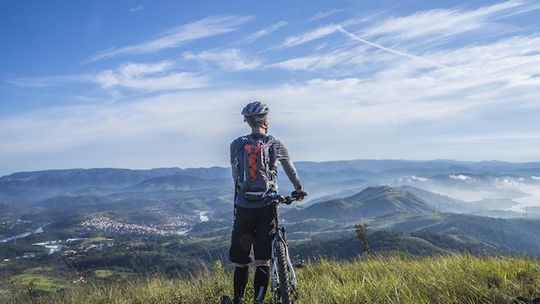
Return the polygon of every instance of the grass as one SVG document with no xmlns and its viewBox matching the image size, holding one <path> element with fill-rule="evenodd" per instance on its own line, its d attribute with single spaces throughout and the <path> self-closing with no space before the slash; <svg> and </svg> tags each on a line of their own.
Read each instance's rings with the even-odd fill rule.
<svg viewBox="0 0 540 304">
<path fill-rule="evenodd" d="M 53 277 L 39 274 L 23 274 L 12 277 L 12 282 L 17 285 L 26 287 L 26 289 L 33 292 L 52 293 L 57 292 L 65 287 L 65 283 Z"/>
<path fill-rule="evenodd" d="M 513 299 L 520 295 L 530 298 L 540 297 L 540 262 L 536 260 L 506 257 L 474 257 L 466 255 L 419 258 L 397 257 L 375 257 L 346 262 L 323 260 L 311 262 L 298 271 L 300 290 L 299 304 L 380 303 L 511 303 Z M 215 268 L 197 277 L 171 280 L 160 277 L 144 280 L 110 284 L 88 284 L 60 292 L 53 292 L 45 296 L 31 299 L 35 303 L 86 303 L 91 304 L 106 303 L 119 304 L 127 303 L 184 304 L 217 303 L 220 295 L 232 293 L 232 275 L 218 264 Z M 26 303 L 29 299 L 21 295 L 11 303 Z M 251 289 L 248 287 L 248 299 L 252 298 Z"/>
<path fill-rule="evenodd" d="M 94 273 L 95 277 L 102 279 L 106 279 L 112 276 L 113 275 L 113 271 L 105 269 L 96 269 L 98 270 L 94 270 Z"/>
</svg>

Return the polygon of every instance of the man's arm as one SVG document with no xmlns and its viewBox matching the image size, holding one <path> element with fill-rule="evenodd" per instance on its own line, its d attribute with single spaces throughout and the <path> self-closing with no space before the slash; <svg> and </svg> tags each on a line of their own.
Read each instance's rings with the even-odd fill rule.
<svg viewBox="0 0 540 304">
<path fill-rule="evenodd" d="M 284 145 L 281 141 L 276 141 L 276 146 L 277 158 L 280 162 L 286 174 L 296 190 L 303 189 L 298 175 L 295 167 L 293 163 L 290 158 L 288 151 Z"/>
<path fill-rule="evenodd" d="M 237 142 L 235 139 L 231 144 L 230 147 L 230 160 L 232 172 L 232 176 L 235 184 L 235 188 L 237 186 L 236 184 L 238 180 L 239 174 L 239 167 L 237 161 L 236 153 L 238 153 Z"/>
</svg>

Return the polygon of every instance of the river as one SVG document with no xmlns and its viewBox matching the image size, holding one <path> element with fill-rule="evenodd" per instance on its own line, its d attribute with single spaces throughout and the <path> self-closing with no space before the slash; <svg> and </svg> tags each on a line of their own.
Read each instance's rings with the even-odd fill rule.
<svg viewBox="0 0 540 304">
<path fill-rule="evenodd" d="M 3 239 L 0 240 L 0 243 L 5 243 L 14 240 L 24 238 L 33 234 L 43 233 L 44 231 L 43 227 L 40 226 L 40 227 L 32 231 L 27 232 L 17 235 Z"/>
</svg>

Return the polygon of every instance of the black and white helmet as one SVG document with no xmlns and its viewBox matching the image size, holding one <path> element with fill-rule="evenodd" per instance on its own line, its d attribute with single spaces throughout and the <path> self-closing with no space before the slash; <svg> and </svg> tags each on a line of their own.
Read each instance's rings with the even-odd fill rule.
<svg viewBox="0 0 540 304">
<path fill-rule="evenodd" d="M 246 105 L 243 109 L 241 114 L 244 116 L 244 120 L 254 120 L 256 121 L 263 120 L 268 113 L 269 113 L 269 109 L 267 105 L 259 101 L 255 101 Z"/>
</svg>

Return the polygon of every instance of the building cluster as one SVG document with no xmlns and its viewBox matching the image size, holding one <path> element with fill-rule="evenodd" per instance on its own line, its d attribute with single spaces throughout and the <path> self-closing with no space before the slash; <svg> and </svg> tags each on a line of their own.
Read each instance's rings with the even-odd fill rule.
<svg viewBox="0 0 540 304">
<path fill-rule="evenodd" d="M 73 261 L 86 256 L 89 253 L 93 251 L 101 251 L 105 250 L 114 246 L 114 241 L 107 239 L 106 241 L 97 243 L 89 243 L 87 244 L 83 243 L 77 246 L 76 250 L 74 249 L 65 250 L 62 254 L 65 256 L 68 261 Z"/>
<path fill-rule="evenodd" d="M 165 229 L 161 227 L 151 225 L 133 224 L 119 222 L 110 218 L 105 216 L 97 217 L 84 221 L 80 225 L 88 230 L 95 230 L 106 233 L 131 234 L 140 234 L 145 235 L 149 234 L 156 235 L 161 235 L 184 234 L 187 232 L 183 230 L 173 230 Z"/>
</svg>

